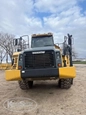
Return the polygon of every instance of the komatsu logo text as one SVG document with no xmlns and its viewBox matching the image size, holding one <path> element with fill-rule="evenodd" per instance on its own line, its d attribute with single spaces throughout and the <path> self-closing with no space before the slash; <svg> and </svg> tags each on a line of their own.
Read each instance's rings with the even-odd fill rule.
<svg viewBox="0 0 86 115">
<path fill-rule="evenodd" d="M 45 52 L 46 51 L 42 51 L 38 52 L 32 52 L 32 54 L 44 54 Z"/>
</svg>

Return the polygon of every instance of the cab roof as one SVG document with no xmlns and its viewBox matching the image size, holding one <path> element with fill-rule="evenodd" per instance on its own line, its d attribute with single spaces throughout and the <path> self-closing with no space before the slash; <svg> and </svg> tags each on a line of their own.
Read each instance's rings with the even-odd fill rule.
<svg viewBox="0 0 86 115">
<path fill-rule="evenodd" d="M 42 34 L 32 34 L 32 37 L 40 37 L 49 36 L 53 36 L 53 34 L 51 33 L 46 33 Z"/>
</svg>

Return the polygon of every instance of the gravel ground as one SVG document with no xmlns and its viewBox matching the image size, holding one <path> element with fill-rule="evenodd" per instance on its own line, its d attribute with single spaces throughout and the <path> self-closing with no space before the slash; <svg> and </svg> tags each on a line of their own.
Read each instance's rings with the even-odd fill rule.
<svg viewBox="0 0 86 115">
<path fill-rule="evenodd" d="M 19 88 L 17 81 L 10 81 L 12 82 L 5 81 L 5 77 L 4 73 L 5 73 L 4 71 L 0 71 L 0 115 L 37 115 L 86 115 L 86 65 L 75 65 L 76 67 L 77 76 L 76 77 L 74 80 L 74 83 L 70 89 L 66 90 L 59 89 L 57 86 L 57 81 L 39 81 L 34 82 L 34 84 L 33 89 L 27 90 L 29 91 L 24 91 Z"/>
</svg>

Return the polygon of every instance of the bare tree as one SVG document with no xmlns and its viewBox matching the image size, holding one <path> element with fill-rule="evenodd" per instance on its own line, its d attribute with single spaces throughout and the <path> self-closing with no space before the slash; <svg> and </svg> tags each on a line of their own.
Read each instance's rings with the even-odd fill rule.
<svg viewBox="0 0 86 115">
<path fill-rule="evenodd" d="M 6 52 L 9 56 L 12 62 L 12 56 L 15 48 L 14 48 L 13 44 L 13 40 L 15 36 L 7 33 L 0 33 L 0 45 Z"/>
</svg>

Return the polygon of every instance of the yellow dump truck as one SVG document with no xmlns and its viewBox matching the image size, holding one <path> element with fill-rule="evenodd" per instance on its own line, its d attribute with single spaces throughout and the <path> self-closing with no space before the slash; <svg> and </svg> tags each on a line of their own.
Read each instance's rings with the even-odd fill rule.
<svg viewBox="0 0 86 115">
<path fill-rule="evenodd" d="M 53 34 L 52 33 L 48 33 L 46 34 L 33 34 L 31 38 L 31 48 L 29 48 L 19 52 L 15 52 L 13 55 L 13 59 L 12 66 L 10 70 L 6 70 L 6 79 L 7 81 L 11 81 L 15 80 L 18 81 L 19 85 L 22 90 L 26 90 L 27 89 L 32 88 L 34 79 L 35 80 L 54 80 L 58 79 L 58 86 L 63 89 L 67 89 L 70 88 L 73 83 L 73 79 L 75 78 L 76 74 L 75 67 L 73 66 L 72 59 L 72 36 L 68 34 L 67 41 L 64 41 L 63 44 L 63 49 L 62 49 L 58 46 L 54 44 L 53 38 Z"/>
</svg>

